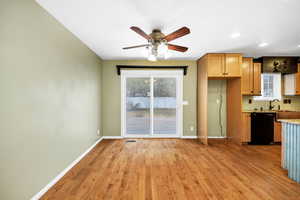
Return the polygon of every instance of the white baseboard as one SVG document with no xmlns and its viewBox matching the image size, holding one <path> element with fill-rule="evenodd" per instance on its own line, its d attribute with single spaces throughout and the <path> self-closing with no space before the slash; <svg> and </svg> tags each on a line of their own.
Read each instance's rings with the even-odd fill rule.
<svg viewBox="0 0 300 200">
<path fill-rule="evenodd" d="M 149 137 L 140 137 L 134 136 L 130 137 L 114 136 L 103 136 L 103 139 L 122 139 L 126 138 L 124 139 L 136 138 L 140 138 L 144 139 L 147 138 L 145 139 L 149 138 L 147 139 L 156 138 L 177 138 L 179 137 L 174 136 L 176 137 L 173 136 L 169 137 L 165 136 Z M 197 136 L 182 136 L 179 138 L 183 139 L 197 139 Z"/>
<path fill-rule="evenodd" d="M 35 195 L 30 199 L 33 200 L 37 200 L 41 198 L 46 192 L 62 178 L 68 171 L 72 168 L 84 157 L 100 142 L 102 141 L 103 137 L 102 137 L 98 140 L 82 154 L 67 167 L 52 180 L 41 190 Z"/>
<path fill-rule="evenodd" d="M 181 136 L 182 139 L 197 139 L 197 136 Z"/>
<path fill-rule="evenodd" d="M 181 137 L 175 136 L 169 136 L 165 135 L 167 136 L 128 136 L 123 138 L 128 139 L 136 139 L 134 138 L 139 139 L 169 139 L 167 138 L 171 139 L 175 139 L 177 138 L 177 139 Z"/>
<path fill-rule="evenodd" d="M 123 139 L 123 137 L 121 136 L 103 136 L 103 139 Z"/>
<path fill-rule="evenodd" d="M 219 139 L 228 138 L 226 136 L 208 136 L 208 139 Z"/>
</svg>

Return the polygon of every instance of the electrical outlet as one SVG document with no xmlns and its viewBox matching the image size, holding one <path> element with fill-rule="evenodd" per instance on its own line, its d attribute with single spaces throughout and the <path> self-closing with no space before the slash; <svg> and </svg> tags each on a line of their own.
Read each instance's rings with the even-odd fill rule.
<svg viewBox="0 0 300 200">
<path fill-rule="evenodd" d="M 189 105 L 189 102 L 187 101 L 182 101 L 182 105 Z"/>
<path fill-rule="evenodd" d="M 101 130 L 97 129 L 97 136 L 100 136 L 100 131 Z"/>
<path fill-rule="evenodd" d="M 190 131 L 194 131 L 194 126 L 190 126 Z"/>
</svg>

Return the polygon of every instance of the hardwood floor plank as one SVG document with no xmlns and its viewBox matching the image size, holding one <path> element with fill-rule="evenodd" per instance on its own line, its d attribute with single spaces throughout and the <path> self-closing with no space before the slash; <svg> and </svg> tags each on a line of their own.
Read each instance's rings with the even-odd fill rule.
<svg viewBox="0 0 300 200">
<path fill-rule="evenodd" d="M 40 199 L 47 200 L 53 199 L 92 200 L 116 199 L 133 200 L 188 200 L 192 199 L 209 200 L 268 200 L 300 200 L 300 184 L 288 179 L 286 171 L 282 169 L 280 164 L 281 154 L 280 146 L 241 146 L 223 141 L 207 146 L 199 144 L 196 140 L 172 139 L 138 139 L 134 142 L 128 143 L 124 140 L 105 140 L 100 143 Z"/>
</svg>

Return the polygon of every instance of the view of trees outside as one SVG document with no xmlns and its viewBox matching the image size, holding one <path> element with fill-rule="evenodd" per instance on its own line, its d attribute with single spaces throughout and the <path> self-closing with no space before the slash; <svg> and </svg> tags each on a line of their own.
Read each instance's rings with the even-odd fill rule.
<svg viewBox="0 0 300 200">
<path fill-rule="evenodd" d="M 150 78 L 130 78 L 132 79 L 127 79 L 127 88 L 131 88 L 127 91 L 127 96 L 130 97 L 144 97 L 149 96 L 150 88 Z M 176 82 L 175 78 L 155 78 L 154 81 L 154 97 L 176 97 L 176 90 L 173 89 L 176 88 Z"/>
<path fill-rule="evenodd" d="M 176 79 L 174 78 L 155 78 L 154 81 L 154 97 L 176 97 Z"/>
<path fill-rule="evenodd" d="M 128 78 L 126 82 L 127 93 L 127 97 L 145 97 L 150 96 L 150 78 Z"/>
<path fill-rule="evenodd" d="M 127 110 L 126 117 L 127 134 L 149 134 L 150 132 L 150 78 L 127 78 L 126 81 L 126 104 Z M 176 78 L 154 78 L 153 82 L 154 106 L 154 120 L 153 118 L 154 125 L 153 129 L 155 134 L 174 134 L 176 131 L 176 101 L 177 103 L 176 94 Z"/>
<path fill-rule="evenodd" d="M 153 128 L 154 134 L 175 134 L 176 132 L 176 79 L 174 78 L 155 78 L 154 81 L 153 94 L 154 92 L 154 111 Z"/>
</svg>

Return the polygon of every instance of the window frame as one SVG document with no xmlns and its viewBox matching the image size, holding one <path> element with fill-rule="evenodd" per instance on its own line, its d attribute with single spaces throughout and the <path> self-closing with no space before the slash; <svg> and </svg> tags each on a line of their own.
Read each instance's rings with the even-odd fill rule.
<svg viewBox="0 0 300 200">
<path fill-rule="evenodd" d="M 282 84 L 281 80 L 282 78 L 281 73 L 262 73 L 261 76 L 261 96 L 255 96 L 252 98 L 256 101 L 271 101 L 276 99 L 281 100 L 282 96 L 281 91 Z M 264 96 L 264 90 L 265 82 L 264 76 L 270 76 L 270 74 L 273 78 L 273 95 L 271 96 Z"/>
</svg>

